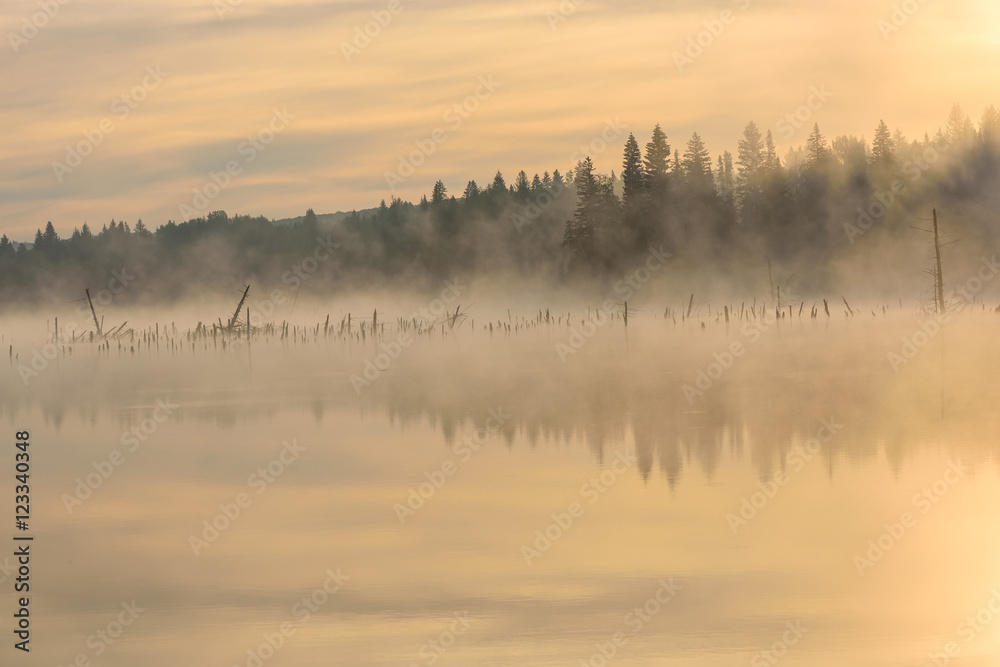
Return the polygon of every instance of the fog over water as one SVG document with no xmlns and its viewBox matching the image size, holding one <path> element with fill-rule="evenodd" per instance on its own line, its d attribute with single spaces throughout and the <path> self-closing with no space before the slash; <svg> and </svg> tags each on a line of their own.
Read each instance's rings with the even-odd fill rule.
<svg viewBox="0 0 1000 667">
<path fill-rule="evenodd" d="M 0 667 L 996 667 L 1000 653 L 1000 346 L 1000 111 L 997 106 L 1000 5 L 996 0 L 816 0 L 518 1 L 142 0 L 11 0 L 0 7 L 4 151 L 0 156 L 0 494 L 0 638 Z"/>
<path fill-rule="evenodd" d="M 605 316 L 599 302 L 556 311 L 519 311 L 469 288 L 458 316 L 415 328 L 402 321 L 434 301 L 386 305 L 372 333 L 372 294 L 341 303 L 299 302 L 287 335 L 261 327 L 245 338 L 193 333 L 198 322 L 233 305 L 198 303 L 181 309 L 128 313 L 134 333 L 104 344 L 63 342 L 42 368 L 31 368 L 32 351 L 51 355 L 41 313 L 9 318 L 2 337 L 14 354 L 0 384 L 0 417 L 10 430 L 32 426 L 41 588 L 35 610 L 53 636 L 32 658 L 67 665 L 81 652 L 97 660 L 96 635 L 132 599 L 144 610 L 100 658 L 107 665 L 253 664 L 251 654 L 288 623 L 274 664 L 428 664 L 434 654 L 445 664 L 581 664 L 621 633 L 614 661 L 630 666 L 670 660 L 693 665 L 744 664 L 788 638 L 788 665 L 910 665 L 955 640 L 968 664 L 986 664 L 1000 637 L 990 625 L 965 642 L 964 618 L 987 604 L 1000 582 L 1000 539 L 988 514 L 1000 498 L 996 460 L 995 311 L 978 305 L 956 310 L 942 322 L 911 304 L 836 305 L 775 316 L 774 305 L 733 305 L 728 325 L 717 305 L 679 303 L 631 310 L 626 328 L 623 307 Z M 160 340 L 142 339 L 159 322 Z M 232 515 L 241 492 L 250 504 Z"/>
</svg>

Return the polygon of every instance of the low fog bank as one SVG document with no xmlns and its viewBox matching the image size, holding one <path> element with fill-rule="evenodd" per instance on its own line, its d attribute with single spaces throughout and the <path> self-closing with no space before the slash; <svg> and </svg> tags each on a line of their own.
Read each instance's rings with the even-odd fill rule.
<svg viewBox="0 0 1000 667">
<path fill-rule="evenodd" d="M 993 379 L 996 314 L 969 309 L 939 327 L 903 315 L 770 319 L 759 314 L 730 324 L 697 318 L 681 323 L 641 316 L 626 329 L 621 318 L 603 326 L 537 322 L 514 321 L 511 332 L 494 324 L 494 334 L 483 333 L 481 320 L 414 335 L 408 344 L 389 323 L 383 336 L 359 335 L 359 321 L 350 333 L 325 334 L 311 325 L 297 336 L 258 336 L 248 345 L 170 333 L 154 344 L 132 341 L 62 346 L 57 355 L 36 365 L 31 346 L 13 345 L 18 357 L 0 371 L 0 418 L 23 420 L 37 411 L 37 418 L 56 425 L 79 418 L 88 423 L 109 414 L 126 431 L 165 398 L 178 406 L 174 419 L 231 426 L 238 423 L 268 423 L 290 413 L 321 421 L 330 413 L 345 411 L 404 426 L 419 422 L 440 429 L 447 444 L 466 426 L 478 426 L 493 409 L 511 415 L 501 430 L 506 446 L 586 445 L 599 461 L 624 439 L 634 439 L 643 476 L 664 475 L 671 486 L 697 468 L 710 478 L 728 457 L 750 460 L 765 479 L 781 468 L 791 448 L 816 434 L 825 422 L 840 425 L 834 437 L 823 441 L 820 457 L 831 470 L 882 455 L 899 468 L 926 449 L 956 452 L 966 463 L 1000 460 L 996 438 L 998 389 Z"/>
</svg>

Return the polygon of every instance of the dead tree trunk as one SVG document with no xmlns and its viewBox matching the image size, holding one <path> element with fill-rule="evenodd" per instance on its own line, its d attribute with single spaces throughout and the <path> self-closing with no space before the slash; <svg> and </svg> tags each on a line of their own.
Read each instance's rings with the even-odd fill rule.
<svg viewBox="0 0 1000 667">
<path fill-rule="evenodd" d="M 96 330 L 98 337 L 102 337 L 103 335 L 100 324 L 97 319 L 95 309 L 94 309 L 91 297 L 89 293 L 89 287 L 85 291 L 95 324 Z"/>
<path fill-rule="evenodd" d="M 242 307 L 247 297 L 250 285 L 247 286 L 228 325 L 227 330 L 231 332 L 239 321 L 239 318 Z"/>
<path fill-rule="evenodd" d="M 933 226 L 935 253 L 935 297 L 937 312 L 943 314 L 945 311 L 945 307 L 943 287 L 942 265 L 939 234 L 936 207 L 933 211 Z"/>
</svg>

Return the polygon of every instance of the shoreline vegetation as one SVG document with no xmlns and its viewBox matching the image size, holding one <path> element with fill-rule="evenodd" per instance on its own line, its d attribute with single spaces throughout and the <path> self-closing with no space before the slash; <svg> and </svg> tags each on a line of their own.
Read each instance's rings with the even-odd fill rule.
<svg viewBox="0 0 1000 667">
<path fill-rule="evenodd" d="M 880 121 L 871 144 L 862 137 L 840 136 L 828 142 L 816 124 L 805 144 L 779 160 L 771 134 L 749 122 L 740 138 L 736 155 L 726 151 L 713 160 L 696 132 L 682 149 L 673 148 L 658 124 L 643 149 L 633 134 L 626 140 L 620 169 L 601 175 L 587 156 L 565 175 L 556 170 L 531 177 L 521 170 L 510 185 L 500 171 L 485 188 L 470 180 L 458 198 L 440 181 L 416 204 L 395 198 L 367 211 L 318 217 L 310 208 L 305 216 L 278 224 L 268 219 L 217 211 L 183 222 L 168 221 L 152 231 L 144 222 L 111 221 L 96 232 L 85 222 L 64 239 L 51 221 L 37 232 L 33 244 L 20 244 L 0 236 L 0 303 L 5 307 L 63 301 L 85 289 L 132 281 L 117 297 L 124 303 L 172 303 L 191 296 L 227 295 L 249 283 L 326 294 L 375 287 L 427 287 L 451 278 L 509 276 L 546 285 L 605 285 L 637 265 L 653 248 L 670 255 L 673 274 L 690 278 L 694 289 L 700 280 L 747 284 L 750 274 L 775 297 L 775 283 L 809 296 L 839 291 L 846 277 L 857 281 L 861 272 L 921 265 L 924 239 L 911 229 L 937 208 L 950 235 L 961 238 L 966 255 L 995 245 L 998 182 L 1000 178 L 1000 114 L 991 105 L 976 126 L 956 104 L 942 129 L 912 142 Z"/>
</svg>

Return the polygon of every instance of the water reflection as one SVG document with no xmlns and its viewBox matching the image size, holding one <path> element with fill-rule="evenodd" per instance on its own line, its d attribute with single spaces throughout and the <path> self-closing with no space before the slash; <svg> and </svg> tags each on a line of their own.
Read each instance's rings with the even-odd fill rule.
<svg viewBox="0 0 1000 667">
<path fill-rule="evenodd" d="M 949 330 L 944 363 L 931 345 L 896 374 L 886 360 L 912 322 L 795 323 L 750 343 L 736 327 L 679 328 L 647 321 L 600 333 L 563 363 L 554 348 L 566 335 L 555 329 L 492 337 L 471 332 L 422 339 L 358 394 L 350 381 L 379 350 L 369 341 L 257 342 L 233 354 L 204 349 L 119 356 L 79 348 L 25 386 L 9 371 L 0 387 L 0 421 L 31 428 L 38 444 L 39 616 L 50 633 L 39 639 L 38 664 L 70 664 L 79 653 L 107 665 L 253 664 L 252 654 L 286 622 L 295 631 L 264 665 L 425 665 L 459 613 L 474 620 L 434 662 L 444 665 L 581 664 L 623 632 L 613 664 L 745 665 L 782 638 L 789 622 L 807 628 L 782 665 L 918 664 L 956 635 L 956 625 L 987 602 L 1000 581 L 1000 540 L 993 515 L 1000 493 L 994 462 L 996 424 L 991 320 L 971 317 Z M 853 561 L 913 506 L 912 496 L 942 476 L 955 459 L 970 471 L 861 576 Z M 178 404 L 175 411 L 69 512 L 65 499 L 102 466 L 126 434 L 149 420 L 159 399 Z M 98 657 L 87 639 L 133 598 L 145 610 L 117 643 Z M 689 402 L 685 391 L 735 339 L 747 342 L 747 351 Z M 293 439 L 306 449 L 258 494 L 249 480 Z M 727 518 L 780 472 L 789 480 L 736 531 Z M 999 652 L 1000 632 L 992 627 L 961 648 L 968 664 L 992 664 Z M 681 588 L 633 633 L 628 614 L 652 600 L 665 578 Z M 293 611 L 339 569 L 351 578 L 306 617 Z M 621 455 L 636 461 L 591 501 L 583 490 Z M 839 427 L 800 468 L 788 456 L 833 422 Z M 469 458 L 456 453 L 499 410 L 506 416 Z M 252 500 L 214 539 L 204 530 L 243 494 Z M 395 509 L 426 483 L 434 487 L 404 523 Z M 193 554 L 191 536 L 209 544 Z M 525 546 L 540 554 L 526 564 Z"/>
</svg>

